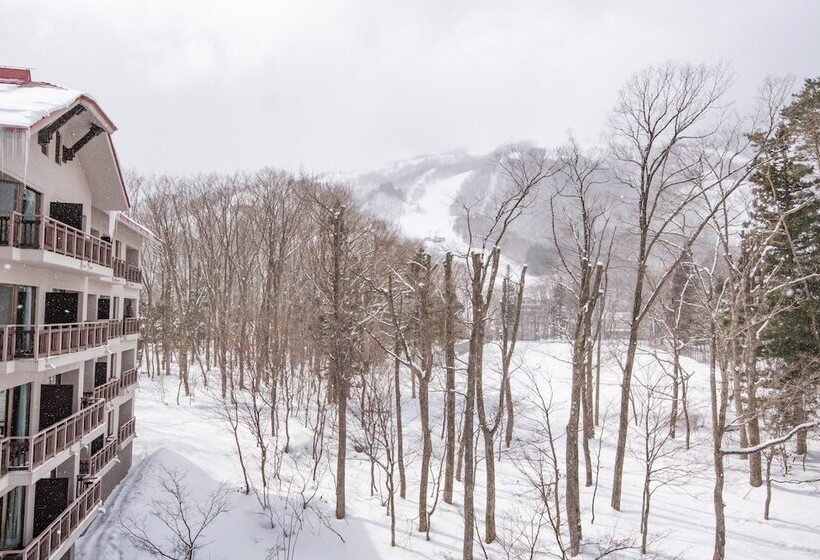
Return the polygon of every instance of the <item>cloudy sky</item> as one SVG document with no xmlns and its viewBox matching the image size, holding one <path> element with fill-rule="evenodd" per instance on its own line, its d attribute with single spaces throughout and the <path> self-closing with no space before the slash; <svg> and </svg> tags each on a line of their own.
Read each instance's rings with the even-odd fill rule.
<svg viewBox="0 0 820 560">
<path fill-rule="evenodd" d="M 270 0 L 264 1 L 140 0 L 132 3 L 103 0 L 0 0 L 0 64 L 31 67 L 35 78 L 87 91 L 101 103 L 120 129 L 115 138 L 124 165 L 146 171 L 182 173 L 215 170 L 252 169 L 267 165 L 310 171 L 363 170 L 420 154 L 462 149 L 481 154 L 505 142 L 527 140 L 548 145 L 560 143 L 570 131 L 586 143 L 598 140 L 619 86 L 635 69 L 663 61 L 730 62 L 736 71 L 735 97 L 750 100 L 764 76 L 789 74 L 798 78 L 820 75 L 820 1 L 606 1 L 360 0 Z"/>
</svg>

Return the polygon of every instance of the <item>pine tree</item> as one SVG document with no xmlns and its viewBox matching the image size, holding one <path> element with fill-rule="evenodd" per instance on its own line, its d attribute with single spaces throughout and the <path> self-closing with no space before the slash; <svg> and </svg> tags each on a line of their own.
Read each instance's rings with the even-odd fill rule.
<svg viewBox="0 0 820 560">
<path fill-rule="evenodd" d="M 766 384 L 792 396 L 783 400 L 790 403 L 783 415 L 791 424 L 804 421 L 813 396 L 817 394 L 817 378 L 816 369 L 820 347 L 820 277 L 814 276 L 820 272 L 820 203 L 817 150 L 820 133 L 820 80 L 807 80 L 803 89 L 783 112 L 784 122 L 766 150 L 767 160 L 752 177 L 754 200 L 750 226 L 744 236 L 745 245 L 767 239 L 761 266 L 749 280 L 777 287 L 766 291 L 765 306 L 777 310 L 761 332 L 760 356 L 767 359 Z M 805 452 L 804 441 L 798 441 L 798 452 Z"/>
</svg>

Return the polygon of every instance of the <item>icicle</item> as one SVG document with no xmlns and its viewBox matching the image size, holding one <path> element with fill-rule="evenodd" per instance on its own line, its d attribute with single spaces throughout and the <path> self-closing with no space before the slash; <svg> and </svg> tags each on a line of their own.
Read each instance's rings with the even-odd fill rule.
<svg viewBox="0 0 820 560">
<path fill-rule="evenodd" d="M 24 186 L 28 184 L 27 179 L 27 175 L 28 169 L 30 148 L 31 132 L 29 128 L 26 128 L 23 135 L 24 139 L 24 143 L 23 164 L 23 175 L 22 177 Z"/>
</svg>

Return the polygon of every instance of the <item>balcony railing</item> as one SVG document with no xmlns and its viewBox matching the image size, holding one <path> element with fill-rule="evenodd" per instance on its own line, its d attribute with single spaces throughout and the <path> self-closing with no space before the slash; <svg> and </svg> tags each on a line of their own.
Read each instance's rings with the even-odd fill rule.
<svg viewBox="0 0 820 560">
<path fill-rule="evenodd" d="M 90 321 L 92 322 L 42 325 L 7 325 L 2 327 L 2 337 L 0 341 L 0 360 L 5 361 L 28 358 L 40 358 L 60 355 L 105 345 L 110 338 L 109 321 Z"/>
<path fill-rule="evenodd" d="M 129 282 L 138 283 L 142 283 L 142 272 L 140 267 L 128 264 L 123 259 L 113 258 L 112 261 L 114 273 L 114 276 L 126 279 Z"/>
<path fill-rule="evenodd" d="M 120 394 L 121 379 L 113 378 L 103 384 L 94 388 L 93 391 L 85 393 L 86 396 L 93 399 L 103 399 L 107 401 L 110 401 L 116 398 Z"/>
<path fill-rule="evenodd" d="M 123 335 L 129 335 L 139 333 L 140 327 L 140 319 L 137 317 L 130 317 L 123 320 Z"/>
<path fill-rule="evenodd" d="M 54 553 L 64 544 L 77 536 L 77 530 L 102 501 L 100 482 L 96 481 L 84 490 L 64 511 L 58 518 L 24 548 L 19 550 L 8 550 L 0 551 L 0 559 L 7 560 L 49 560 Z"/>
<path fill-rule="evenodd" d="M 136 384 L 138 376 L 138 372 L 137 368 L 132 368 L 122 373 L 119 382 L 120 391 L 123 391 L 128 388 Z"/>
<path fill-rule="evenodd" d="M 21 470 L 33 470 L 69 447 L 104 423 L 105 419 L 104 401 L 96 400 L 83 408 L 78 412 L 31 436 L 25 437 L 9 437 L 0 441 L 0 457 L 3 461 L 0 465 L 0 474 L 4 474 L 10 471 Z"/>
<path fill-rule="evenodd" d="M 0 326 L 0 362 L 21 359 L 36 359 L 61 355 L 103 346 L 110 340 L 121 336 L 140 333 L 140 318 L 127 318 L 123 320 L 109 320 L 47 325 L 10 325 Z"/>
<path fill-rule="evenodd" d="M 121 426 L 119 430 L 118 437 L 120 445 L 127 443 L 127 440 L 135 435 L 135 418 L 131 418 Z"/>
<path fill-rule="evenodd" d="M 118 442 L 117 438 L 113 437 L 98 451 L 89 457 L 80 459 L 80 474 L 85 477 L 94 477 L 109 463 L 116 457 L 118 449 Z"/>
<path fill-rule="evenodd" d="M 123 322 L 117 319 L 110 319 L 109 322 L 109 338 L 114 338 L 122 336 Z"/>
<path fill-rule="evenodd" d="M 0 213 L 0 246 L 11 246 L 20 248 L 41 249 L 107 267 L 112 267 L 112 244 L 49 217 L 37 215 L 28 216 L 15 212 Z"/>
</svg>

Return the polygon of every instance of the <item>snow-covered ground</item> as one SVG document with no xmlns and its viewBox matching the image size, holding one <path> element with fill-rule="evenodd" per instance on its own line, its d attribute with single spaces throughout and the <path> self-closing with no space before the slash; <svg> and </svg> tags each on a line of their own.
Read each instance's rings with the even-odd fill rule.
<svg viewBox="0 0 820 560">
<path fill-rule="evenodd" d="M 282 462 L 282 481 L 272 492 L 280 497 L 274 504 L 274 518 L 263 511 L 254 495 L 241 495 L 242 478 L 232 436 L 220 412 L 219 399 L 206 389 L 198 387 L 194 399 L 177 404 L 175 379 L 151 380 L 141 376 L 136 408 L 138 434 L 132 471 L 105 503 L 105 511 L 78 544 L 78 560 L 127 558 L 137 560 L 151 557 L 134 549 L 119 527 L 136 519 L 147 519 L 153 534 L 161 538 L 165 530 L 146 515 L 150 505 L 160 494 L 166 469 L 180 472 L 192 497 L 203 499 L 225 483 L 231 490 L 231 512 L 219 518 L 207 532 L 201 558 L 218 560 L 278 558 L 270 551 L 283 542 L 281 525 L 286 521 L 284 495 L 304 487 L 309 497 L 311 431 L 294 418 L 291 449 Z M 389 521 L 379 496 L 370 496 L 370 466 L 366 457 L 349 450 L 347 520 L 333 519 L 333 477 L 328 469 L 304 518 L 305 525 L 296 538 L 294 558 L 310 560 L 459 558 L 463 522 L 459 512 L 460 486 L 453 507 L 439 502 L 433 518 L 429 541 L 415 530 L 420 440 L 417 403 L 409 398 L 409 387 L 404 390 L 408 485 L 407 500 L 398 500 L 397 548 L 389 547 Z M 763 521 L 764 488 L 750 488 L 744 461 L 727 457 L 726 513 L 728 559 L 794 560 L 820 558 L 820 484 L 775 484 L 771 520 Z M 522 449 L 545 440 L 536 409 L 535 385 L 553 407 L 551 420 L 562 469 L 569 383 L 568 346 L 560 343 L 522 343 L 513 380 L 514 394 L 518 396 L 516 438 L 512 450 L 500 453 L 498 468 L 498 524 L 500 541 L 510 542 L 516 529 L 532 518 L 527 484 L 520 470 Z M 684 365 L 692 374 L 690 393 L 694 448 L 675 453 L 676 460 L 691 473 L 681 483 L 659 488 L 653 497 L 650 530 L 656 541 L 652 548 L 660 558 L 702 559 L 711 557 L 713 539 L 712 478 L 708 424 L 707 373 L 705 366 L 687 360 Z M 639 536 L 642 476 L 640 462 L 628 453 L 621 513 L 609 507 L 616 424 L 615 411 L 619 390 L 619 373 L 613 348 L 602 374 L 601 410 L 605 413 L 603 433 L 592 442 L 593 461 L 602 440 L 599 484 L 594 502 L 595 522 L 591 524 L 593 489 L 582 487 L 582 517 L 585 542 L 600 542 L 610 537 Z M 820 479 L 820 442 L 811 441 L 806 468 L 794 464 L 790 478 Z M 439 453 L 441 393 L 437 384 L 432 397 L 434 446 Z M 242 433 L 243 453 L 258 487 L 258 477 L 253 466 L 256 449 L 249 433 Z M 641 355 L 637 380 L 659 374 L 653 358 Z M 483 533 L 483 465 L 479 461 L 477 511 L 479 530 Z M 507 558 L 499 542 L 486 547 L 487 558 Z M 325 456 L 328 464 L 335 464 L 332 442 L 328 441 Z M 544 548 L 552 546 L 552 534 L 545 530 L 541 536 Z M 488 347 L 488 372 L 498 352 Z M 622 557 L 638 558 L 637 552 L 629 552 Z M 592 544 L 585 551 L 595 556 Z M 484 556 L 478 545 L 475 554 Z"/>
</svg>

